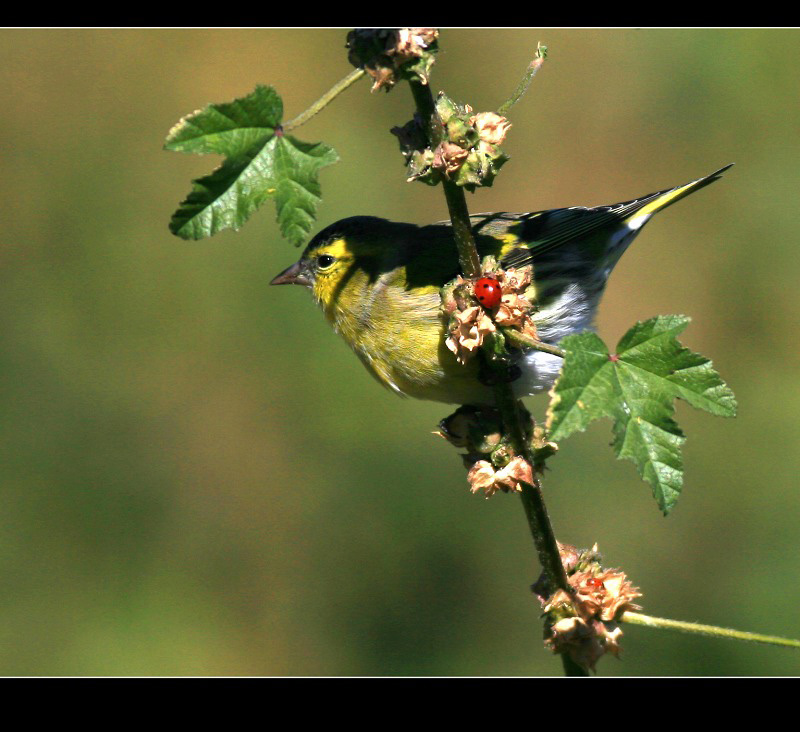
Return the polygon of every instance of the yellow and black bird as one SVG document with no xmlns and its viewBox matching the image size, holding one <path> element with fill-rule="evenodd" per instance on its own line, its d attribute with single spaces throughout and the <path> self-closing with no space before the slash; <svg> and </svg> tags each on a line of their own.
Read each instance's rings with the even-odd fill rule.
<svg viewBox="0 0 800 732">
<path fill-rule="evenodd" d="M 480 381 L 476 362 L 462 366 L 445 344 L 448 317 L 441 312 L 440 289 L 458 275 L 459 265 L 450 222 L 421 226 L 358 215 L 336 222 L 317 234 L 304 250 L 301 259 L 274 278 L 270 284 L 298 284 L 309 288 L 329 321 L 381 383 L 401 395 L 457 404 L 492 403 L 492 389 Z M 590 329 L 609 275 L 623 253 L 652 215 L 719 178 L 730 165 L 695 181 L 619 204 L 589 208 L 574 207 L 520 214 L 502 213 L 472 215 L 471 220 L 480 256 L 493 255 L 503 268 L 533 265 L 533 318 L 540 340 L 555 345 L 566 336 Z M 519 360 L 520 374 L 513 387 L 517 396 L 527 396 L 551 387 L 563 362 L 559 357 L 531 349 Z"/>
</svg>

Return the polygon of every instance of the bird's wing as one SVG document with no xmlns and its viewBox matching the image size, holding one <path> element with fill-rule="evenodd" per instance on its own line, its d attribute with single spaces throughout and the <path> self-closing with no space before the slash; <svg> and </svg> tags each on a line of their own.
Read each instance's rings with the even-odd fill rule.
<svg viewBox="0 0 800 732">
<path fill-rule="evenodd" d="M 634 200 L 595 208 L 575 207 L 520 214 L 496 214 L 472 217 L 477 220 L 476 232 L 486 227 L 486 233 L 501 226 L 519 243 L 512 245 L 500 263 L 505 267 L 519 267 L 532 263 L 540 256 L 567 243 L 586 238 L 603 229 L 612 230 L 621 225 L 641 218 L 641 222 L 637 222 L 636 229 L 653 214 L 680 199 L 718 179 L 724 171 L 732 166 L 729 165 L 711 174 L 681 186 L 656 192 Z"/>
</svg>

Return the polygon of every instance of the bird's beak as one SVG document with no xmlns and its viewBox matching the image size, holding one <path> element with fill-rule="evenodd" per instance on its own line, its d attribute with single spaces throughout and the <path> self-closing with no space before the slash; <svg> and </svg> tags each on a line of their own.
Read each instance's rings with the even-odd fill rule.
<svg viewBox="0 0 800 732">
<path fill-rule="evenodd" d="M 311 282 L 301 265 L 301 261 L 298 261 L 272 279 L 270 285 L 295 284 L 307 286 L 311 286 Z"/>
</svg>

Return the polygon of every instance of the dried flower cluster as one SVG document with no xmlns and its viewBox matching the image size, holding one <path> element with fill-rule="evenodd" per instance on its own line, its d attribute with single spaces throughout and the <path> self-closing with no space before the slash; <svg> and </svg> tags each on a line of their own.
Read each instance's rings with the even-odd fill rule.
<svg viewBox="0 0 800 732">
<path fill-rule="evenodd" d="M 485 146 L 502 144 L 508 131 L 512 124 L 505 118 L 492 112 L 484 112 L 470 117 L 469 124 L 477 130 L 480 140 L 479 145 Z M 467 110 L 471 111 L 467 105 Z"/>
<path fill-rule="evenodd" d="M 459 363 L 466 364 L 475 354 L 487 335 L 496 331 L 496 326 L 484 309 L 477 304 L 454 312 L 451 317 L 448 326 L 448 335 L 446 339 L 446 347 L 454 353 Z"/>
<path fill-rule="evenodd" d="M 493 407 L 480 407 L 467 405 L 462 407 L 440 423 L 437 433 L 458 448 L 466 448 L 467 452 L 462 456 L 468 471 L 467 477 L 472 493 L 483 492 L 487 499 L 497 492 L 521 492 L 523 483 L 534 485 L 533 467 L 523 457 L 516 455 L 514 449 L 505 433 L 500 412 Z M 527 427 L 527 436 L 531 437 L 534 431 L 533 419 L 527 412 L 524 416 Z"/>
<path fill-rule="evenodd" d="M 507 492 L 519 492 L 523 491 L 521 483 L 533 484 L 533 474 L 531 465 L 522 457 L 517 456 L 511 459 L 505 467 L 496 470 L 492 463 L 486 460 L 479 460 L 474 463 L 469 471 L 467 478 L 473 493 L 483 491 L 487 499 L 500 490 Z"/>
<path fill-rule="evenodd" d="M 426 85 L 431 67 L 435 60 L 435 54 L 437 50 L 438 30 L 434 28 L 418 28 L 382 29 L 355 29 L 348 34 L 346 46 L 349 50 L 348 59 L 355 67 L 363 67 L 373 79 L 372 92 L 382 88 L 389 92 L 399 78 L 416 78 Z"/>
<path fill-rule="evenodd" d="M 418 180 L 433 185 L 443 180 L 449 180 L 472 191 L 479 186 L 490 186 L 499 169 L 509 157 L 499 148 L 512 124 L 507 119 L 493 112 L 483 112 L 476 114 L 469 105 L 458 105 L 440 92 L 436 105 L 437 115 L 444 133 L 435 148 L 431 148 L 421 120 L 417 117 L 401 128 L 397 127 L 391 130 L 399 139 L 401 150 L 405 156 L 408 172 L 408 181 Z"/>
<path fill-rule="evenodd" d="M 451 287 L 452 296 L 443 293 L 444 311 L 450 315 L 447 330 L 446 346 L 462 365 L 472 358 L 487 336 L 496 331 L 496 325 L 514 328 L 533 338 L 538 337 L 532 315 L 534 307 L 529 298 L 532 279 L 532 266 L 516 269 L 486 271 L 499 281 L 502 292 L 500 303 L 488 313 L 470 297 L 471 282 L 459 276 Z"/>
<path fill-rule="evenodd" d="M 549 619 L 545 632 L 545 644 L 556 653 L 568 653 L 575 662 L 584 668 L 594 670 L 597 662 L 604 654 L 610 652 L 616 656 L 620 650 L 619 640 L 622 634 L 618 623 L 625 610 L 641 609 L 632 601 L 642 595 L 630 582 L 622 571 L 615 569 L 603 569 L 600 564 L 596 545 L 589 550 L 581 552 L 574 547 L 559 543 L 559 548 L 572 593 L 558 590 L 547 598 L 540 594 L 539 598 Z"/>
<path fill-rule="evenodd" d="M 462 365 L 470 361 L 489 337 L 499 338 L 501 358 L 510 358 L 503 346 L 502 336 L 497 331 L 497 325 L 518 330 L 536 339 L 536 330 L 533 319 L 535 293 L 532 286 L 532 267 L 497 269 L 493 258 L 487 257 L 483 263 L 481 278 L 467 279 L 460 276 L 442 290 L 442 315 L 448 318 L 446 345 Z M 529 413 L 525 412 L 526 436 L 534 464 L 516 453 L 504 430 L 498 410 L 485 407 L 464 406 L 440 423 L 438 434 L 460 448 L 468 448 L 464 458 L 472 493 L 483 492 L 487 498 L 498 492 L 521 492 L 524 484 L 536 485 L 536 473 L 541 473 L 545 460 L 557 450 L 555 443 L 549 442 L 543 429 L 536 427 Z M 476 302 L 474 285 L 482 279 L 495 281 L 501 292 L 499 301 L 487 310 Z"/>
<path fill-rule="evenodd" d="M 500 304 L 494 314 L 494 320 L 497 325 L 512 327 L 535 339 L 538 337 L 532 317 L 533 305 L 530 300 L 533 274 L 532 266 L 528 265 L 519 269 L 510 268 L 506 270 L 498 270 L 495 275 L 500 283 L 503 294 Z"/>
</svg>

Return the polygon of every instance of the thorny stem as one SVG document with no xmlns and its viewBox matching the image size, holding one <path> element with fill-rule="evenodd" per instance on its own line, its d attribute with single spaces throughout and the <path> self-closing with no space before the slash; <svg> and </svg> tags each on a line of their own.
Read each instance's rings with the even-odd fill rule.
<svg viewBox="0 0 800 732">
<path fill-rule="evenodd" d="M 775 645 L 800 648 L 800 640 L 790 639 L 741 631 L 714 626 L 654 617 L 630 611 L 625 611 L 620 621 L 643 626 L 675 630 L 683 632 Z"/>
<path fill-rule="evenodd" d="M 534 477 L 534 485 L 524 485 L 521 497 L 540 562 L 551 586 L 572 593 L 560 556 L 558 547 L 545 505 L 538 479 Z M 453 226 L 453 230 L 463 274 L 468 277 L 480 274 L 480 260 L 471 227 L 468 209 L 463 189 L 451 182 L 444 181 L 444 190 Z M 522 424 L 518 401 L 514 396 L 510 383 L 500 380 L 494 387 L 496 401 L 517 454 L 521 455 L 533 466 L 533 460 Z M 434 100 L 429 86 L 412 79 L 410 85 L 421 119 L 429 121 L 428 134 L 430 145 L 434 148 L 441 139 L 443 128 L 437 117 Z M 566 675 L 584 675 L 583 670 L 563 655 Z"/>
<path fill-rule="evenodd" d="M 347 76 L 335 85 L 306 110 L 299 115 L 283 125 L 283 131 L 287 132 L 303 124 L 319 112 L 333 100 L 337 96 L 358 80 L 366 73 L 363 68 L 357 68 Z"/>
</svg>

